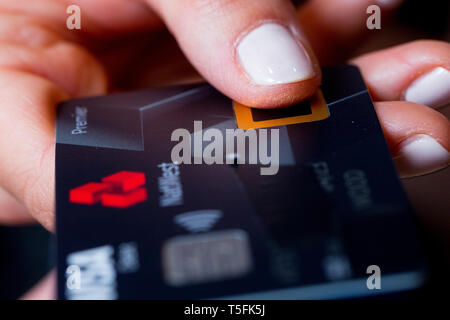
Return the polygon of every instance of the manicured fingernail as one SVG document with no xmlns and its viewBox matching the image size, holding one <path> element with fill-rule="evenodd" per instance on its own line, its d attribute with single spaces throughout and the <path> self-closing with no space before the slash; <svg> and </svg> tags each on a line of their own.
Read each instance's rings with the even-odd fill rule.
<svg viewBox="0 0 450 320">
<path fill-rule="evenodd" d="M 408 88 L 405 93 L 404 100 L 419 103 L 429 106 L 436 107 L 442 106 L 450 103 L 450 73 L 446 68 L 438 67 L 423 75 L 413 82 Z"/>
<path fill-rule="evenodd" d="M 294 37 L 289 30 L 282 26 L 274 23 L 268 23 L 260 26 L 253 30 L 242 39 L 237 48 L 238 56 L 241 63 L 246 72 L 253 82 L 260 85 L 271 85 L 296 82 L 310 78 L 314 76 L 314 72 L 311 60 L 303 47 Z"/>
<path fill-rule="evenodd" d="M 401 143 L 398 156 L 394 158 L 398 171 L 402 177 L 411 177 L 425 174 L 444 168 L 450 164 L 450 152 L 430 136 L 422 134 L 417 134 L 407 139 Z"/>
</svg>

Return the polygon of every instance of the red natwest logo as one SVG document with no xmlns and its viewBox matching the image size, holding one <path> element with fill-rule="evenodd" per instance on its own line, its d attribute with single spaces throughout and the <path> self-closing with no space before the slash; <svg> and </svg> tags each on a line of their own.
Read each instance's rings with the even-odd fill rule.
<svg viewBox="0 0 450 320">
<path fill-rule="evenodd" d="M 103 206 L 107 207 L 122 208 L 127 208 L 147 200 L 147 191 L 144 186 L 146 182 L 145 174 L 141 172 L 121 171 L 103 178 L 101 183 L 97 182 L 91 182 L 70 190 L 69 199 L 70 202 L 79 204 L 92 205 L 101 202 Z"/>
</svg>

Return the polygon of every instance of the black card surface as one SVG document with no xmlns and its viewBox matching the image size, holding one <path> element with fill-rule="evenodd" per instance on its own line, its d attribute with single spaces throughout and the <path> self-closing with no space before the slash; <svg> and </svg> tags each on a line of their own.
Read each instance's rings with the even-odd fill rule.
<svg viewBox="0 0 450 320">
<path fill-rule="evenodd" d="M 349 298 L 413 289 L 425 282 L 425 269 L 415 230 L 413 213 L 398 179 L 370 97 L 357 68 L 352 66 L 324 68 L 322 90 L 310 100 L 284 110 L 253 110 L 235 103 L 207 84 L 181 86 L 67 101 L 60 105 L 57 124 L 56 169 L 56 204 L 58 256 L 58 295 L 60 299 L 196 299 L 200 298 L 309 299 Z"/>
</svg>

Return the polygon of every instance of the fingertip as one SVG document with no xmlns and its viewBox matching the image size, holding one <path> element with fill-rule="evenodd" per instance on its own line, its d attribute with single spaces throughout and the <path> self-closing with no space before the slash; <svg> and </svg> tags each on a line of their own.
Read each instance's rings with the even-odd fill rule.
<svg viewBox="0 0 450 320">
<path fill-rule="evenodd" d="M 394 161 L 398 170 L 400 175 L 405 178 L 418 176 L 437 171 L 446 167 L 450 164 L 450 152 L 445 148 L 435 139 L 431 136 L 426 134 L 416 134 L 402 141 L 398 147 L 397 156 L 394 157 Z"/>
<path fill-rule="evenodd" d="M 230 96 L 234 96 L 236 101 L 248 106 L 258 108 L 280 108 L 289 106 L 307 99 L 317 91 L 321 81 L 321 73 L 310 79 L 299 82 L 268 87 L 255 86 L 250 84 L 245 88 L 240 88 L 229 94 Z"/>
<path fill-rule="evenodd" d="M 254 28 L 240 37 L 236 46 L 237 60 L 238 65 L 242 68 L 252 83 L 264 86 L 293 83 L 312 78 L 314 75 L 314 71 L 311 59 L 304 46 L 294 35 L 294 33 L 280 23 L 262 21 L 259 25 Z"/>
<path fill-rule="evenodd" d="M 450 163 L 450 124 L 448 119 L 440 113 L 423 105 L 415 103 L 403 101 L 391 101 L 389 102 L 379 102 L 375 103 L 377 113 L 399 174 L 402 177 L 410 177 L 427 174 L 441 169 L 447 167 Z"/>
<path fill-rule="evenodd" d="M 417 40 L 412 42 L 370 53 L 354 58 L 351 62 L 358 65 L 374 100 L 381 101 L 406 100 L 437 108 L 444 106 L 450 102 L 450 45 L 442 41 L 430 40 Z"/>
<path fill-rule="evenodd" d="M 287 106 L 305 99 L 315 92 L 320 83 L 320 69 L 315 56 L 302 32 L 294 6 L 288 1 L 278 0 L 200 1 L 184 2 L 147 0 L 159 12 L 174 35 L 183 51 L 196 69 L 217 89 L 232 99 L 249 106 L 263 108 L 274 108 Z M 179 19 L 179 11 L 184 11 L 184 19 Z"/>
<path fill-rule="evenodd" d="M 375 108 L 386 137 L 389 144 L 392 148 L 394 154 L 398 149 L 398 145 L 406 138 L 415 134 L 425 133 L 431 136 L 435 139 L 448 150 L 450 150 L 450 122 L 443 114 L 429 107 L 416 103 L 404 101 L 385 101 L 385 102 L 375 102 Z"/>
<path fill-rule="evenodd" d="M 235 68 L 240 78 L 237 82 L 243 84 L 230 90 L 229 95 L 245 105 L 258 108 L 274 108 L 285 107 L 304 100 L 313 95 L 317 90 L 321 81 L 321 71 L 320 66 L 310 46 L 300 34 L 300 30 L 295 26 L 287 27 L 271 22 L 257 26 L 242 37 L 236 46 Z"/>
</svg>

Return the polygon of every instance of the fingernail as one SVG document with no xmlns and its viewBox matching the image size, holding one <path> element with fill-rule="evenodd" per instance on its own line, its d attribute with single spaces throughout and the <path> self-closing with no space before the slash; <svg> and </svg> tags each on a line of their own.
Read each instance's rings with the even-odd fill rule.
<svg viewBox="0 0 450 320">
<path fill-rule="evenodd" d="M 254 83 L 261 85 L 271 85 L 296 82 L 310 78 L 314 76 L 314 72 L 311 60 L 303 47 L 293 36 L 289 30 L 282 26 L 274 23 L 270 23 L 259 26 L 244 37 L 238 45 L 237 50 L 240 62 L 248 75 Z"/>
<path fill-rule="evenodd" d="M 450 72 L 444 68 L 438 67 L 423 75 L 413 82 L 408 88 L 405 93 L 404 100 L 419 103 L 429 106 L 436 107 L 442 106 L 450 103 Z"/>
<path fill-rule="evenodd" d="M 426 174 L 444 168 L 450 164 L 450 153 L 440 144 L 430 136 L 422 134 L 417 134 L 407 139 L 401 143 L 399 153 L 394 159 L 396 165 L 400 175 L 403 177 L 411 177 Z"/>
</svg>

